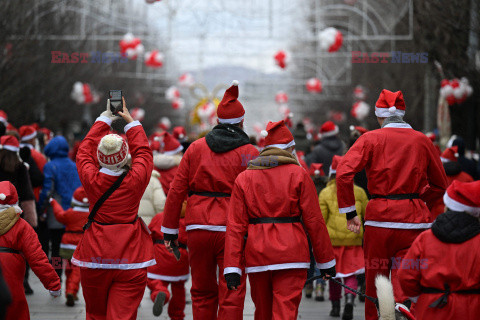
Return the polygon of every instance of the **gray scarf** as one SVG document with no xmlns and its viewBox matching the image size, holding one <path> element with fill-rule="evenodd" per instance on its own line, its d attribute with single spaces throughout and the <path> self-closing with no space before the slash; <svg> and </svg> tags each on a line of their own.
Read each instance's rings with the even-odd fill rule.
<svg viewBox="0 0 480 320">
<path fill-rule="evenodd" d="M 406 124 L 402 117 L 395 115 L 393 116 L 391 116 L 385 119 L 381 127 L 383 128 L 384 127 L 388 124 L 393 123 L 404 123 Z"/>
</svg>

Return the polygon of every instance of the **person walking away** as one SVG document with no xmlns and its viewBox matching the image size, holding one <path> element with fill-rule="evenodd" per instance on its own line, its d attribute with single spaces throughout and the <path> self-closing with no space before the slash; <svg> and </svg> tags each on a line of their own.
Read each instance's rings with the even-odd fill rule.
<svg viewBox="0 0 480 320">
<path fill-rule="evenodd" d="M 109 99 L 106 110 L 98 117 L 80 146 L 77 155 L 78 172 L 90 204 L 89 222 L 85 226 L 85 232 L 72 257 L 72 264 L 81 267 L 81 284 L 85 300 L 87 320 L 131 320 L 136 319 L 138 307 L 144 294 L 147 281 L 147 267 L 155 264 L 153 245 L 148 228 L 137 214 L 140 201 L 149 182 L 153 166 L 152 154 L 146 135 L 139 121 L 133 121 L 123 99 L 123 111 L 117 113 L 128 123 L 125 127 L 126 140 L 115 134 L 109 134 L 112 122 L 120 117 L 111 114 Z M 131 168 L 125 167 L 129 151 L 132 159 Z"/>
<path fill-rule="evenodd" d="M 163 191 L 168 195 L 168 191 L 177 171 L 179 163 L 180 163 L 182 156 L 183 147 L 178 140 L 166 131 L 164 131 L 159 135 L 154 138 L 159 142 L 159 148 L 160 154 L 155 154 L 154 159 L 154 164 L 156 169 L 161 174 L 159 179 L 161 183 Z"/>
<path fill-rule="evenodd" d="M 43 183 L 43 171 L 44 167 L 47 162 L 46 157 L 36 149 L 37 141 L 37 132 L 33 126 L 24 125 L 26 126 L 20 126 L 19 130 L 20 138 L 21 138 L 20 145 L 21 148 L 25 147 L 30 150 L 31 157 L 35 163 L 36 167 L 38 168 L 42 175 L 42 185 Z M 37 201 L 38 201 L 41 189 L 41 185 L 34 187 L 34 193 Z M 33 186 L 33 180 L 32 183 Z"/>
<path fill-rule="evenodd" d="M 166 196 L 161 185 L 160 180 L 160 173 L 153 168 L 149 183 L 144 193 L 140 202 L 139 210 L 138 214 L 144 221 L 148 226 L 156 214 L 163 211 L 166 199 Z"/>
<path fill-rule="evenodd" d="M 437 199 L 443 195 L 447 185 L 445 173 L 440 160 L 432 143 L 423 133 L 413 130 L 411 126 L 403 120 L 406 106 L 401 91 L 394 92 L 384 89 L 376 103 L 375 113 L 381 129 L 369 131 L 358 138 L 337 167 L 336 176 L 338 207 L 341 214 L 346 214 L 348 230 L 358 233 L 361 227 L 361 223 L 356 211 L 353 179 L 355 174 L 365 168 L 368 180 L 368 190 L 372 198 L 367 207 L 365 217 L 364 250 L 366 269 L 366 295 L 376 298 L 375 278 L 378 273 L 389 277 L 390 271 L 396 302 L 403 302 L 407 299 L 398 282 L 397 269 L 391 269 L 391 259 L 401 259 L 419 234 L 430 227 L 433 220 L 430 210 Z M 378 320 L 377 310 L 373 302 L 366 300 L 365 309 L 366 320 Z"/>
<path fill-rule="evenodd" d="M 297 319 L 299 306 L 310 262 L 309 247 L 304 226 L 310 237 L 317 265 L 324 278 L 335 276 L 335 261 L 333 251 L 325 224 L 319 206 L 315 187 L 308 173 L 301 167 L 293 153 L 295 143 L 292 135 L 283 120 L 275 123 L 269 122 L 266 129 L 266 147 L 255 160 L 250 161 L 247 170 L 240 174 L 235 181 L 228 213 L 225 247 L 225 261 L 223 271 L 229 290 L 239 290 L 244 256 L 246 261 L 245 271 L 249 277 L 252 298 L 255 305 L 255 320 L 268 319 L 278 320 Z"/>
<path fill-rule="evenodd" d="M 328 171 L 331 164 L 332 159 L 334 155 L 343 155 L 345 148 L 345 143 L 338 137 L 339 129 L 332 121 L 327 121 L 321 126 L 320 131 L 320 142 L 313 149 L 311 153 L 307 155 L 305 161 L 309 166 L 313 163 L 322 163 L 325 172 L 328 176 Z"/>
<path fill-rule="evenodd" d="M 78 300 L 77 294 L 79 290 L 80 280 L 80 268 L 72 264 L 71 263 L 71 259 L 79 241 L 83 236 L 83 226 L 87 223 L 89 212 L 89 202 L 87 196 L 83 187 L 81 186 L 75 190 L 71 202 L 73 207 L 64 211 L 62 207 L 55 199 L 51 198 L 49 201 L 56 219 L 58 221 L 66 226 L 65 232 L 62 237 L 60 245 L 60 256 L 67 261 L 65 272 L 66 276 L 66 287 L 65 291 L 66 299 L 66 305 L 71 307 L 75 305 L 75 301 Z"/>
<path fill-rule="evenodd" d="M 49 142 L 44 151 L 49 160 L 44 167 L 44 183 L 39 198 L 40 212 L 46 212 L 46 218 L 47 230 L 40 230 L 39 235 L 42 246 L 47 255 L 50 256 L 51 261 L 60 261 L 60 245 L 63 234 L 65 230 L 65 226 L 56 220 L 52 210 L 48 203 L 50 197 L 55 198 L 61 205 L 64 210 L 70 209 L 71 201 L 74 191 L 81 185 L 76 166 L 74 162 L 68 158 L 69 146 L 66 140 L 63 136 L 56 136 Z M 57 273 L 61 278 L 62 272 L 62 268 L 56 268 Z"/>
<path fill-rule="evenodd" d="M 356 276 L 365 272 L 364 254 L 362 249 L 363 239 L 363 225 L 360 229 L 359 234 L 351 233 L 346 227 L 346 221 L 344 216 L 339 213 L 337 200 L 336 169 L 342 158 L 343 157 L 335 155 L 332 160 L 332 164 L 329 171 L 330 177 L 326 188 L 322 190 L 319 196 L 319 203 L 333 247 L 336 263 L 337 279 L 343 280 L 346 285 L 352 288 L 357 288 L 358 284 Z M 329 316 L 336 317 L 340 317 L 341 293 L 342 287 L 338 284 L 334 282 L 330 282 L 329 287 L 329 297 L 332 302 L 332 309 Z M 366 207 L 368 202 L 367 195 L 361 187 L 354 185 L 355 203 L 355 208 L 357 213 L 361 220 L 364 220 Z M 342 320 L 349 320 L 353 319 L 353 310 L 355 297 L 355 293 L 345 288 L 345 304 L 342 316 Z"/>
<path fill-rule="evenodd" d="M 2 181 L 0 184 L 0 263 L 4 277 L 10 291 L 12 298 L 12 303 L 8 306 L 5 320 L 30 320 L 30 315 L 23 285 L 26 262 L 29 264 L 32 270 L 52 296 L 57 297 L 61 295 L 61 283 L 60 279 L 53 268 L 49 263 L 48 259 L 42 249 L 36 233 L 32 227 L 24 220 L 19 216 L 22 211 L 18 205 L 18 194 L 13 184 L 8 181 Z"/>
<path fill-rule="evenodd" d="M 420 234 L 414 242 L 402 261 L 398 273 L 399 281 L 405 294 L 415 303 L 415 315 L 417 319 L 432 319 L 441 320 L 454 319 L 471 320 L 478 319 L 480 312 L 480 269 L 475 266 L 480 257 L 480 181 L 465 183 L 467 182 L 454 181 L 448 188 L 443 198 L 448 211 L 437 217 L 431 229 Z"/>
<path fill-rule="evenodd" d="M 161 227 L 164 217 L 163 211 L 155 216 L 149 226 L 149 228 L 152 232 L 152 238 L 155 248 L 155 259 L 157 264 L 147 268 L 147 286 L 151 291 L 150 297 L 154 303 L 153 310 L 154 316 L 160 316 L 163 310 L 163 306 L 168 303 L 168 316 L 173 320 L 183 320 L 185 316 L 184 310 L 186 302 L 185 283 L 189 278 L 189 265 L 186 241 L 186 234 L 184 218 L 185 216 L 186 202 L 184 202 L 179 227 L 179 245 L 180 259 L 177 261 L 174 255 L 167 250 L 164 244 L 163 234 L 161 231 Z M 170 285 L 171 293 L 167 289 Z"/>
<path fill-rule="evenodd" d="M 258 156 L 258 150 L 249 143 L 248 135 L 243 131 L 244 109 L 238 98 L 238 81 L 233 81 L 232 86 L 227 89 L 217 109 L 218 125 L 203 138 L 197 140 L 190 145 L 183 157 L 168 194 L 165 209 L 165 215 L 161 230 L 164 234 L 166 246 L 171 250 L 171 241 L 177 240 L 182 203 L 188 195 L 185 219 L 189 257 L 192 279 L 191 295 L 194 319 L 203 320 L 203 319 L 242 320 L 245 292 L 245 277 L 242 278 L 241 285 L 237 291 L 228 291 L 223 275 L 217 276 L 217 268 L 223 271 L 225 239 L 228 206 L 234 182 L 237 176 L 246 169 L 248 161 Z"/>
</svg>

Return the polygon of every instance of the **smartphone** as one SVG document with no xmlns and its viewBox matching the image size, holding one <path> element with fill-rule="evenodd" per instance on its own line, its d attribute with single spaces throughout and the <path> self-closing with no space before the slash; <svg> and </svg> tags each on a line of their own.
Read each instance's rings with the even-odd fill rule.
<svg viewBox="0 0 480 320">
<path fill-rule="evenodd" d="M 113 115 L 118 115 L 118 112 L 123 110 L 123 104 L 122 99 L 123 95 L 122 94 L 122 90 L 110 90 L 109 92 L 110 106 L 111 111 Z"/>
</svg>

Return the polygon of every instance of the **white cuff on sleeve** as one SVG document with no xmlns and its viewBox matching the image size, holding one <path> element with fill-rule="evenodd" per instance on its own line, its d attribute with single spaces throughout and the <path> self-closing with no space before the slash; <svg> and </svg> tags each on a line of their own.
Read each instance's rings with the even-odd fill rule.
<svg viewBox="0 0 480 320">
<path fill-rule="evenodd" d="M 56 297 L 60 296 L 62 292 L 61 289 L 60 290 L 54 291 L 49 290 L 50 295 L 54 297 Z"/>
<path fill-rule="evenodd" d="M 111 126 L 112 122 L 112 119 L 109 118 L 105 116 L 99 116 L 95 121 L 95 122 L 100 121 L 104 122 L 105 123 L 110 126 Z"/>
<path fill-rule="evenodd" d="M 124 128 L 125 133 L 127 133 L 127 131 L 133 127 L 137 126 L 141 126 L 141 123 L 137 120 L 138 121 L 134 121 L 126 125 Z"/>
<path fill-rule="evenodd" d="M 354 205 L 349 207 L 343 208 L 339 208 L 339 212 L 340 214 L 344 214 L 354 211 L 356 211 L 356 206 Z"/>
<path fill-rule="evenodd" d="M 177 234 L 179 233 L 179 229 L 173 229 L 167 228 L 163 226 L 161 227 L 161 231 L 162 233 L 173 234 Z"/>
<path fill-rule="evenodd" d="M 240 275 L 241 277 L 242 273 L 242 272 L 240 268 L 234 267 L 228 267 L 224 269 L 224 275 L 230 273 L 236 273 Z"/>
<path fill-rule="evenodd" d="M 334 259 L 330 261 L 325 263 L 318 263 L 316 264 L 318 269 L 328 269 L 336 265 L 336 260 Z"/>
</svg>

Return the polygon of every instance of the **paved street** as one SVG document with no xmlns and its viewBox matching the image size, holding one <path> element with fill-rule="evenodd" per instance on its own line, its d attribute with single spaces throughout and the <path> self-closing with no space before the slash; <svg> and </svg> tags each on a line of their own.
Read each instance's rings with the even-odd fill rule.
<svg viewBox="0 0 480 320">
<path fill-rule="evenodd" d="M 66 320 L 75 319 L 85 319 L 84 302 L 81 293 L 79 295 L 80 299 L 74 308 L 65 306 L 65 299 L 63 295 L 61 298 L 53 299 L 43 287 L 37 278 L 32 273 L 30 282 L 34 291 L 34 295 L 27 297 L 32 320 L 47 320 L 62 319 Z M 319 302 L 303 297 L 298 319 L 308 320 L 339 319 L 329 317 L 330 305 L 329 301 L 323 302 Z M 149 298 L 148 294 L 145 294 L 138 313 L 138 319 L 149 320 L 158 319 L 165 320 L 170 318 L 165 314 L 158 318 L 152 315 L 152 306 L 153 304 Z M 253 320 L 254 306 L 248 291 L 247 293 L 244 315 L 244 319 Z M 354 319 L 357 320 L 363 319 L 364 304 L 356 300 L 355 315 Z M 186 309 L 186 319 L 193 319 L 192 316 L 191 304 L 187 304 Z M 186 299 L 189 300 L 189 292 Z"/>
</svg>

